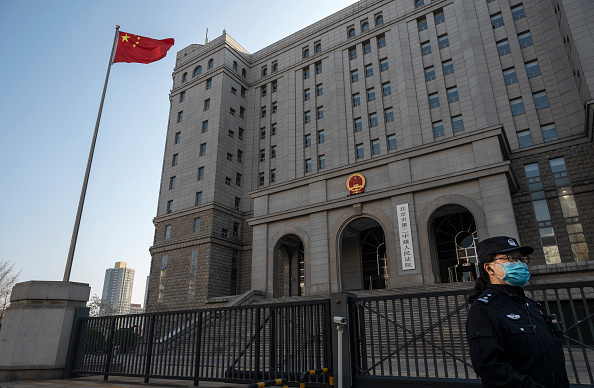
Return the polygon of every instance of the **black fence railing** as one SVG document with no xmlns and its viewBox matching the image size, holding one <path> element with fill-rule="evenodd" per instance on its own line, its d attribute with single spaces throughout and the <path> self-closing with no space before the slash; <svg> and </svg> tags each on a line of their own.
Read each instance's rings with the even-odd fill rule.
<svg viewBox="0 0 594 388">
<path fill-rule="evenodd" d="M 331 326 L 328 300 L 238 307 L 175 312 L 81 319 L 79 323 L 73 370 L 74 374 L 122 375 L 148 378 L 167 378 L 199 381 L 206 380 L 249 383 L 255 381 L 285 378 L 290 382 L 298 383 L 301 373 L 306 370 L 331 367 Z M 326 375 L 311 376 L 310 384 L 324 386 L 328 384 Z"/>
<path fill-rule="evenodd" d="M 469 307 L 465 301 L 469 290 L 458 290 L 420 294 L 357 298 L 351 299 L 351 344 L 353 363 L 353 376 L 355 383 L 386 383 L 399 381 L 405 384 L 407 380 L 424 381 L 438 379 L 444 385 L 473 385 L 479 381 L 472 367 L 465 335 L 465 324 Z M 548 313 L 555 313 L 562 323 L 564 348 L 569 379 L 573 385 L 594 384 L 592 365 L 594 361 L 594 281 L 574 283 L 538 285 L 525 287 L 528 296 L 544 305 Z"/>
</svg>

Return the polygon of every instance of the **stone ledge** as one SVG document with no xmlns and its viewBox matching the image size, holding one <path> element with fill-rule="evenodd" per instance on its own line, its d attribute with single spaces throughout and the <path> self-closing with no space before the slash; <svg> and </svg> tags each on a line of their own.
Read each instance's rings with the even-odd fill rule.
<svg viewBox="0 0 594 388">
<path fill-rule="evenodd" d="M 530 266 L 530 271 L 532 275 L 549 274 L 569 272 L 586 271 L 590 271 L 594 270 L 594 261 L 590 261 L 582 262 L 564 263 L 544 265 Z"/>
</svg>

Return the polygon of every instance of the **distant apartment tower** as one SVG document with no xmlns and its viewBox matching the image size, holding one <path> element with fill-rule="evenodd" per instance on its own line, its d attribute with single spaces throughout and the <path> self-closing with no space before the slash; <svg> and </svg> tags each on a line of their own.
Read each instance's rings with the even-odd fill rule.
<svg viewBox="0 0 594 388">
<path fill-rule="evenodd" d="M 102 300 L 109 303 L 109 305 L 113 307 L 118 315 L 127 314 L 130 312 L 130 305 L 133 287 L 134 277 L 135 270 L 126 266 L 127 262 L 115 262 L 115 268 L 106 269 L 106 271 L 102 295 Z M 105 315 L 105 308 L 100 309 L 100 315 Z"/>
<path fill-rule="evenodd" d="M 139 304 L 135 304 L 133 303 L 129 305 L 129 314 L 141 314 L 144 312 L 142 306 Z"/>
</svg>

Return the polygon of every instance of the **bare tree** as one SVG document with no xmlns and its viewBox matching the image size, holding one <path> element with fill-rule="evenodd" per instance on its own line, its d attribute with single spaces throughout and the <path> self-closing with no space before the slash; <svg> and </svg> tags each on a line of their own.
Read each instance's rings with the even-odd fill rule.
<svg viewBox="0 0 594 388">
<path fill-rule="evenodd" d="M 89 315 L 92 317 L 115 315 L 118 313 L 118 309 L 112 305 L 109 301 L 101 299 L 96 294 L 91 297 L 87 305 L 90 309 Z"/>
<path fill-rule="evenodd" d="M 16 272 L 14 263 L 10 261 L 6 260 L 0 260 L 0 325 L 2 323 L 5 311 L 8 307 L 10 303 L 10 298 L 12 289 L 16 283 L 21 271 Z"/>
</svg>

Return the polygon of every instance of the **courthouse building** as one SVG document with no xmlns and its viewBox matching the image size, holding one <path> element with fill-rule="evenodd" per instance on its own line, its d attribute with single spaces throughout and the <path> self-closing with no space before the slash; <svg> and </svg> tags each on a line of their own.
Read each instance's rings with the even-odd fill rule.
<svg viewBox="0 0 594 388">
<path fill-rule="evenodd" d="M 529 264 L 535 282 L 591 279 L 594 274 L 594 43 L 592 25 L 594 6 L 590 0 L 362 0 L 252 54 L 226 33 L 208 43 L 191 45 L 177 52 L 163 165 L 147 301 L 147 311 L 198 308 L 250 290 L 264 291 L 268 297 L 324 295 L 334 292 L 431 285 L 473 280 L 476 242 L 489 236 L 508 235 L 536 248 Z"/>
</svg>

